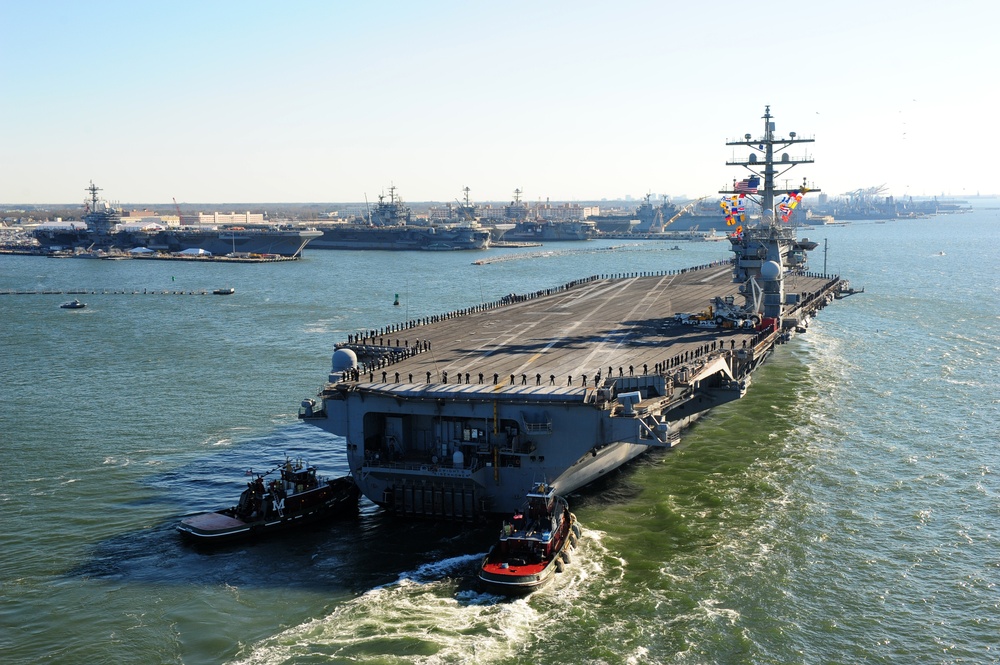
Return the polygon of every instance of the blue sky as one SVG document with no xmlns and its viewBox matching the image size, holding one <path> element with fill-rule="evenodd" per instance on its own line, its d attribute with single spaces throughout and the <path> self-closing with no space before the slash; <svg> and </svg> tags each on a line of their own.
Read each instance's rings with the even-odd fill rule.
<svg viewBox="0 0 1000 665">
<path fill-rule="evenodd" d="M 713 194 L 741 172 L 723 164 L 734 155 L 725 140 L 761 132 L 764 106 L 769 103 L 780 135 L 791 131 L 817 139 L 804 147 L 817 162 L 788 174 L 796 184 L 804 176 L 830 194 L 884 184 L 896 195 L 997 193 L 994 159 L 1000 152 L 994 70 L 1000 59 L 1000 5 L 992 2 L 713 2 L 376 2 L 73 2 L 0 0 L 0 203 L 77 202 L 91 179 L 122 203 L 361 201 L 395 185 L 405 201 L 453 201 L 467 185 L 474 200 L 509 200 L 518 187 L 530 201 L 639 197 L 647 192 L 693 196 Z"/>
</svg>

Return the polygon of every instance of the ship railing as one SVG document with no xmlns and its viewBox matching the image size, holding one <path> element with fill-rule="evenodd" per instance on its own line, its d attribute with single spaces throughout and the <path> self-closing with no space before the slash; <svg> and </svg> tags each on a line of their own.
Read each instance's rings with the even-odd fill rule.
<svg viewBox="0 0 1000 665">
<path fill-rule="evenodd" d="M 827 300 L 829 295 L 834 294 L 840 289 L 845 280 L 842 280 L 838 277 L 833 277 L 817 291 L 805 294 L 805 297 L 799 298 L 782 318 L 792 318 L 800 312 L 804 312 L 807 315 L 814 314 L 817 309 Z"/>
<path fill-rule="evenodd" d="M 400 453 L 392 454 L 385 453 L 371 448 L 366 448 L 364 455 L 363 466 L 369 469 L 373 468 L 390 469 L 409 471 L 421 471 L 446 469 L 467 472 L 474 472 L 484 466 L 484 461 L 492 460 L 492 453 L 486 454 L 465 451 L 463 467 L 454 467 L 452 458 L 446 456 L 442 457 L 430 454 L 408 454 L 404 455 Z M 498 449 L 500 453 L 510 453 L 510 449 Z"/>
<path fill-rule="evenodd" d="M 362 467 L 365 472 L 369 472 L 373 469 L 396 471 L 411 473 L 428 473 L 443 477 L 459 477 L 464 478 L 469 476 L 482 467 L 478 460 L 472 459 L 468 465 L 456 468 L 450 460 L 436 463 L 430 460 L 420 461 L 409 460 L 403 461 L 392 461 L 371 457 L 364 460 Z"/>
<path fill-rule="evenodd" d="M 521 412 L 522 426 L 523 424 L 525 434 L 543 435 L 552 433 L 552 421 L 547 412 L 535 413 Z"/>
<path fill-rule="evenodd" d="M 670 389 L 667 378 L 661 375 L 655 374 L 640 374 L 640 375 L 624 377 L 614 377 L 613 382 L 614 394 L 619 395 L 626 392 L 640 391 L 649 396 L 663 396 L 667 395 Z"/>
</svg>

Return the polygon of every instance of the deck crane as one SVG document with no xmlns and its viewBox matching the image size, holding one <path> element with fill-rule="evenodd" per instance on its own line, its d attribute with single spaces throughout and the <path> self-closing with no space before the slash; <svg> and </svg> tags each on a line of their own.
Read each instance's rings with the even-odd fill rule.
<svg viewBox="0 0 1000 665">
<path fill-rule="evenodd" d="M 174 205 L 178 216 L 178 224 L 182 223 L 181 222 L 181 210 L 177 202 L 175 197 L 173 197 L 172 196 Z"/>
</svg>

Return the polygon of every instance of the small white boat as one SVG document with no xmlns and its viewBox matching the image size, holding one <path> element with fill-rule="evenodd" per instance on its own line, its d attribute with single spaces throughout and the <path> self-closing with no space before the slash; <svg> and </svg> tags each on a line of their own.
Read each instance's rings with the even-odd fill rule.
<svg viewBox="0 0 1000 665">
<path fill-rule="evenodd" d="M 68 309 L 82 309 L 86 307 L 86 303 L 82 302 L 75 298 L 74 300 L 62 303 L 59 308 Z"/>
</svg>

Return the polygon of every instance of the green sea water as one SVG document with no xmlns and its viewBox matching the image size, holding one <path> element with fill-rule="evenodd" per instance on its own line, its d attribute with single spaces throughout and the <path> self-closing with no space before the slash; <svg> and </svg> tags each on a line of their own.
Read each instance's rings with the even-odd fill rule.
<svg viewBox="0 0 1000 665">
<path fill-rule="evenodd" d="M 263 468 L 287 455 L 307 459 L 332 476 L 346 472 L 342 441 L 296 420 L 299 400 L 314 395 L 328 373 L 333 346 L 351 332 L 464 307 L 601 273 L 673 269 L 728 258 L 726 243 L 697 243 L 605 241 L 548 245 L 554 254 L 475 267 L 473 259 L 538 249 L 475 253 L 308 252 L 301 262 L 253 265 L 89 261 L 0 256 L 0 290 L 88 289 L 86 310 L 59 310 L 67 295 L 0 295 L 0 661 L 7 663 L 926 663 L 1000 663 L 1000 481 L 1000 354 L 1000 282 L 995 255 L 1000 209 L 978 200 L 972 214 L 800 230 L 820 243 L 810 267 L 831 272 L 848 278 L 866 293 L 835 303 L 755 374 L 747 398 L 717 409 L 686 432 L 679 450 L 649 454 L 569 500 L 584 528 L 584 540 L 566 574 L 529 598 L 511 601 L 480 593 L 472 579 L 494 530 L 400 520 L 364 502 L 359 519 L 325 525 L 282 539 L 206 551 L 182 545 L 172 527 L 185 514 L 234 504 L 249 468 Z M 151 294 L 234 286 L 234 296 Z"/>
</svg>

